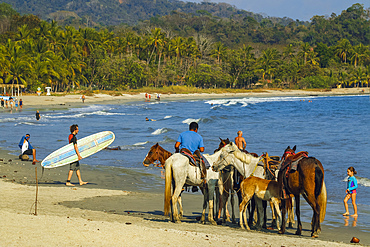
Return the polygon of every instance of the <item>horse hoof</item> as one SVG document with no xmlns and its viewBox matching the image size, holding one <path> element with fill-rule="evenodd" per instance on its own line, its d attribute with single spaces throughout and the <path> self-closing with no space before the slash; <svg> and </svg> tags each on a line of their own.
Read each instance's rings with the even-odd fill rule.
<svg viewBox="0 0 370 247">
<path fill-rule="evenodd" d="M 293 228 L 293 224 L 291 223 L 289 223 L 288 226 L 288 228 Z"/>
<path fill-rule="evenodd" d="M 314 238 L 318 238 L 320 236 L 317 234 L 311 234 L 311 237 Z"/>
<path fill-rule="evenodd" d="M 281 228 L 278 232 L 280 234 L 284 234 L 285 232 L 285 230 L 284 232 Z"/>
<path fill-rule="evenodd" d="M 217 222 L 213 221 L 211 221 L 212 226 L 213 225 L 217 225 Z"/>
<path fill-rule="evenodd" d="M 295 235 L 301 235 L 301 232 L 300 231 L 296 231 Z"/>
</svg>

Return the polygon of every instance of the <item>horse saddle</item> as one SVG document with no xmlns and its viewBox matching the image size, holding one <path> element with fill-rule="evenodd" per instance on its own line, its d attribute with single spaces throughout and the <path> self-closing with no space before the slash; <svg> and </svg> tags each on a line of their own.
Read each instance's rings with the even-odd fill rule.
<svg viewBox="0 0 370 247">
<path fill-rule="evenodd" d="M 280 157 L 278 156 L 269 156 L 267 152 L 263 155 L 263 159 L 257 164 L 261 165 L 260 164 L 264 167 L 265 178 L 268 180 L 275 180 L 275 172 L 277 169 L 280 163 Z"/>
<path fill-rule="evenodd" d="M 297 170 L 299 161 L 304 158 L 308 156 L 308 152 L 304 151 L 302 151 L 298 153 L 291 156 L 290 156 L 283 161 L 281 162 L 279 172 L 279 177 L 281 177 L 279 182 L 283 184 L 282 199 L 286 199 L 289 198 L 288 174 L 289 173 L 294 172 Z"/>
<path fill-rule="evenodd" d="M 185 156 L 189 159 L 189 163 L 193 166 L 200 167 L 200 163 L 203 162 L 203 165 L 204 163 L 206 169 L 210 168 L 210 164 L 206 158 L 201 154 L 201 157 L 195 154 L 197 153 L 191 154 L 191 152 L 187 149 L 184 148 L 180 150 L 180 153 Z"/>
<path fill-rule="evenodd" d="M 288 168 L 288 170 L 295 171 L 297 170 L 298 164 L 301 159 L 305 157 L 308 157 L 308 152 L 304 151 L 302 151 L 290 156 L 281 162 L 279 166 L 279 170 L 283 170 L 286 168 Z"/>
</svg>

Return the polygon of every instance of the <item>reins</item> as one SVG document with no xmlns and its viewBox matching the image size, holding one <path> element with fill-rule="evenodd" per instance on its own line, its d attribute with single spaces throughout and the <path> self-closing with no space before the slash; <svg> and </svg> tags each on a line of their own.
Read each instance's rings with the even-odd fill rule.
<svg viewBox="0 0 370 247">
<path fill-rule="evenodd" d="M 223 186 L 223 191 L 230 195 L 234 195 L 238 193 L 239 192 L 241 188 L 239 186 L 239 188 L 237 191 L 233 190 L 233 189 L 231 190 L 236 192 L 232 192 L 230 193 L 227 189 L 226 191 L 225 186 Z M 229 175 L 225 181 L 222 182 L 225 183 L 231 178 L 231 170 L 229 174 Z M 222 173 L 224 173 L 222 169 L 221 172 Z"/>
</svg>

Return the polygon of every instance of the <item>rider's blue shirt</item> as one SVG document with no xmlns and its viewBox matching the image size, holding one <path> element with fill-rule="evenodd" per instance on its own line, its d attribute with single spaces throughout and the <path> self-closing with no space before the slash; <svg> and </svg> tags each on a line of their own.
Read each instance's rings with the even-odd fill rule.
<svg viewBox="0 0 370 247">
<path fill-rule="evenodd" d="M 203 139 L 199 134 L 194 131 L 190 131 L 186 131 L 180 134 L 177 140 L 177 142 L 181 142 L 180 149 L 185 148 L 192 152 L 193 153 L 198 149 L 202 147 L 204 147 L 203 140 Z"/>
</svg>

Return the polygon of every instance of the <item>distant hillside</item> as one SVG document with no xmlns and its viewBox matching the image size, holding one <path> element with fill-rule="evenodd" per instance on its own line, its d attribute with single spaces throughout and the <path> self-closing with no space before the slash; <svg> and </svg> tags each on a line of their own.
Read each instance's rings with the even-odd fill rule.
<svg viewBox="0 0 370 247">
<path fill-rule="evenodd" d="M 67 22 L 74 22 L 79 21 L 83 24 L 91 25 L 96 23 L 104 26 L 124 24 L 133 25 L 137 24 L 139 21 L 148 20 L 153 17 L 169 15 L 172 11 L 196 14 L 200 12 L 204 13 L 209 13 L 217 17 L 228 18 L 235 16 L 244 17 L 252 17 L 258 22 L 262 21 L 264 16 L 250 12 L 238 9 L 231 5 L 223 3 L 211 3 L 207 2 L 197 3 L 185 2 L 174 0 L 76 0 L 74 1 L 68 0 L 2 0 L 0 2 L 4 2 L 10 4 L 15 10 L 21 14 L 31 14 L 36 15 L 45 20 L 50 19 L 57 20 L 66 24 L 70 24 Z M 287 25 L 293 20 L 288 18 L 280 18 L 268 17 L 272 22 Z"/>
</svg>

